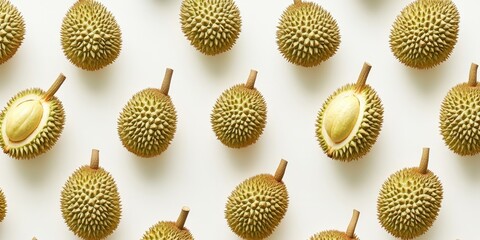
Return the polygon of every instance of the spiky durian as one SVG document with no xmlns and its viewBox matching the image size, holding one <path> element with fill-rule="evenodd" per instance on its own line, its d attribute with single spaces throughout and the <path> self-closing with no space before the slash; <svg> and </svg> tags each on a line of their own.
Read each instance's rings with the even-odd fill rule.
<svg viewBox="0 0 480 240">
<path fill-rule="evenodd" d="M 163 221 L 159 222 L 150 228 L 143 236 L 142 240 L 160 240 L 158 239 L 165 240 L 192 240 L 194 239 L 189 230 L 184 227 L 185 222 L 187 217 L 190 210 L 188 207 L 183 207 L 181 212 L 176 222 L 167 221 Z"/>
<path fill-rule="evenodd" d="M 23 18 L 17 8 L 13 5 L 7 0 L 0 0 L 0 65 L 8 60 L 15 54 L 22 43 L 24 38 L 25 32 L 25 26 Z"/>
<path fill-rule="evenodd" d="M 66 57 L 76 66 L 86 70 L 92 71 L 100 69 L 114 62 L 119 55 L 122 43 L 120 28 L 111 12 L 110 12 L 100 3 L 94 0 L 78 0 L 69 10 L 63 20 L 61 31 L 61 40 L 63 51 Z"/>
<path fill-rule="evenodd" d="M 206 55 L 216 55 L 230 50 L 236 42 L 239 36 L 241 29 L 241 20 L 240 11 L 233 0 L 183 0 L 181 6 L 180 15 L 181 27 L 184 34 L 190 42 L 197 50 Z"/>
<path fill-rule="evenodd" d="M 380 223 L 389 233 L 398 238 L 407 239 L 413 239 L 425 233 L 432 225 L 438 215 L 440 209 L 443 196 L 443 189 L 441 183 L 436 175 L 428 169 L 429 148 L 424 148 L 421 162 L 419 167 L 406 168 L 391 175 L 382 186 L 378 197 L 377 206 L 377 215 Z"/>
<path fill-rule="evenodd" d="M 252 240 L 258 240 L 266 238 L 271 235 L 286 214 L 289 202 L 287 189 L 282 180 L 287 165 L 287 161 L 282 159 L 273 177 L 271 174 L 260 174 L 247 179 L 236 187 L 229 197 L 226 204 L 225 215 L 228 224 L 232 231 L 242 238 Z"/>
<path fill-rule="evenodd" d="M 286 60 L 294 64 L 306 67 L 313 67 L 328 59 L 335 54 L 340 44 L 341 39 L 339 29 L 335 20 L 330 13 L 317 4 L 312 2 L 303 2 L 300 0 L 294 0 L 294 3 L 287 8 L 283 13 L 280 19 L 279 25 L 277 27 L 277 44 L 280 52 Z"/>
<path fill-rule="evenodd" d="M 5 209 L 7 208 L 6 199 L 4 194 L 2 190 L 0 190 L 0 222 L 3 221 L 6 215 L 7 210 Z"/>
<path fill-rule="evenodd" d="M 316 125 L 316 135 L 321 147 L 326 154 L 333 159 L 344 161 L 349 161 L 356 160 L 368 153 L 373 145 L 376 141 L 381 129 L 383 121 L 383 107 L 380 99 L 374 89 L 365 84 L 371 67 L 368 63 L 365 63 L 356 84 L 348 84 L 338 89 L 326 100 L 318 114 Z"/>
<path fill-rule="evenodd" d="M 405 7 L 397 17 L 391 30 L 390 37 L 390 46 L 393 53 L 398 60 L 407 66 L 420 69 L 425 69 L 434 67 L 447 59 L 456 45 L 459 28 L 459 13 L 454 3 L 450 0 L 417 0 Z"/>
<path fill-rule="evenodd" d="M 346 232 L 339 231 L 337 230 L 333 230 L 323 231 L 316 234 L 309 239 L 311 240 L 359 240 L 359 238 L 354 234 L 355 230 L 358 220 L 360 212 L 356 210 L 353 210 L 353 215 L 352 217 L 349 225 Z"/>
<path fill-rule="evenodd" d="M 480 119 L 480 86 L 477 85 L 477 64 L 472 64 L 468 83 L 462 83 L 452 88 L 448 93 L 442 102 L 440 114 L 440 128 L 443 139 L 450 150 L 461 155 L 473 155 L 480 152 L 480 127 L 479 123 Z"/>
<path fill-rule="evenodd" d="M 255 143 L 263 132 L 266 122 L 266 116 L 267 108 L 266 103 L 262 95 L 254 86 L 257 74 L 257 71 L 251 70 L 246 84 L 239 84 L 232 87 L 221 94 L 213 108 L 211 115 L 211 120 L 212 128 L 219 140 L 225 145 L 232 148 L 241 148 Z"/>
<path fill-rule="evenodd" d="M 109 173 L 99 166 L 99 151 L 93 148 L 92 153 L 90 166 L 85 165 L 76 170 L 69 178 L 65 184 L 61 193 L 61 212 L 66 224 L 74 234 L 86 240 L 97 240 L 104 239 L 116 229 L 120 221 L 121 215 L 121 203 L 120 198 L 116 184 L 113 178 Z"/>
<path fill-rule="evenodd" d="M 129 101 L 123 109 L 118 119 L 118 133 L 124 147 L 131 152 L 142 157 L 154 157 L 166 150 L 173 138 L 176 131 L 176 110 L 168 94 L 171 78 L 173 73 L 172 69 L 167 68 L 161 89 L 149 88 L 143 90 L 135 94 Z"/>
<path fill-rule="evenodd" d="M 0 114 L 0 124 L 1 130 L 0 141 L 0 145 L 5 153 L 14 158 L 19 159 L 31 159 L 49 150 L 53 147 L 60 136 L 63 130 L 65 119 L 65 115 L 61 101 L 54 96 L 56 92 L 65 80 L 65 76 L 61 73 L 58 78 L 46 92 L 38 88 L 23 90 L 10 99 L 5 108 Z"/>
</svg>

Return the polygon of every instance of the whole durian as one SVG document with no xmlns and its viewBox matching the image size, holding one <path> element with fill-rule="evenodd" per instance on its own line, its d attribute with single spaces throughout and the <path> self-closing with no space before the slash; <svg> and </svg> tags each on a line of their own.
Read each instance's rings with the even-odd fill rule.
<svg viewBox="0 0 480 240">
<path fill-rule="evenodd" d="M 462 83 L 457 85 L 450 90 L 442 102 L 440 114 L 440 128 L 443 139 L 450 150 L 461 155 L 472 155 L 480 153 L 480 131 L 478 122 L 480 121 L 480 86 L 477 85 L 477 74 L 478 64 L 472 64 L 468 83 Z"/>
<path fill-rule="evenodd" d="M 13 5 L 7 0 L 0 0 L 0 65 L 8 60 L 15 54 L 22 43 L 24 38 L 25 32 L 25 26 L 23 18 L 17 8 Z"/>
<path fill-rule="evenodd" d="M 61 193 L 61 212 L 66 224 L 75 235 L 86 240 L 97 240 L 104 239 L 116 229 L 120 221 L 121 215 L 121 203 L 120 198 L 115 181 L 109 173 L 99 166 L 99 151 L 93 148 L 92 153 L 90 166 L 86 165 L 79 168 L 71 175 L 65 184 Z"/>
<path fill-rule="evenodd" d="M 238 8 L 233 0 L 183 0 L 181 6 L 180 15 L 181 27 L 184 34 L 190 42 L 197 50 L 206 55 L 214 55 L 225 52 L 231 49 L 239 36 L 241 29 L 241 16 Z"/>
<path fill-rule="evenodd" d="M 188 207 L 183 207 L 181 212 L 176 222 L 164 221 L 159 222 L 151 227 L 147 232 L 143 235 L 142 240 L 160 240 L 158 239 L 165 240 L 192 240 L 194 239 L 189 230 L 184 227 L 185 222 L 187 217 L 190 210 Z"/>
<path fill-rule="evenodd" d="M 316 234 L 309 239 L 311 240 L 359 240 L 359 238 L 354 234 L 355 230 L 358 220 L 360 212 L 356 210 L 353 210 L 353 215 L 352 217 L 349 225 L 346 232 L 339 231 L 337 230 L 333 230 L 323 231 Z"/>
<path fill-rule="evenodd" d="M 294 3 L 287 8 L 283 13 L 278 24 L 276 32 L 278 49 L 286 60 L 294 64 L 306 67 L 313 67 L 328 59 L 335 54 L 340 44 L 341 39 L 339 29 L 335 20 L 330 13 L 317 4 L 312 2 L 303 2 L 300 0 L 294 0 Z"/>
<path fill-rule="evenodd" d="M 271 235 L 286 214 L 289 202 L 287 189 L 282 180 L 287 165 L 287 161 L 282 159 L 273 177 L 271 174 L 260 174 L 247 179 L 236 187 L 229 197 L 226 204 L 225 215 L 228 224 L 232 231 L 242 238 L 252 240 L 258 240 L 266 238 Z"/>
<path fill-rule="evenodd" d="M 173 72 L 172 69 L 167 68 L 161 89 L 149 88 L 143 90 L 135 94 L 128 102 L 121 113 L 118 119 L 118 133 L 124 147 L 129 151 L 141 157 L 154 157 L 166 150 L 173 138 L 176 131 L 176 127 L 177 117 L 175 108 L 168 93 Z"/>
<path fill-rule="evenodd" d="M 443 192 L 442 185 L 437 176 L 428 169 L 429 148 L 424 148 L 421 162 L 419 167 L 406 168 L 391 175 L 385 182 L 381 188 L 377 203 L 377 215 L 380 223 L 389 233 L 398 238 L 405 239 L 413 239 L 425 233 L 432 225 L 438 215 L 440 209 L 443 196 Z"/>
<path fill-rule="evenodd" d="M 232 148 L 240 148 L 248 146 L 256 142 L 262 133 L 266 123 L 266 118 L 267 108 L 266 103 L 262 95 L 254 86 L 257 74 L 257 71 L 251 70 L 246 84 L 238 84 L 223 92 L 214 105 L 211 115 L 211 120 L 212 128 L 219 140 L 225 145 Z"/>
<path fill-rule="evenodd" d="M 2 190 L 0 190 L 0 222 L 3 221 L 6 215 L 7 210 L 5 209 L 7 208 L 6 199 L 4 194 Z"/>
<path fill-rule="evenodd" d="M 420 69 L 425 69 L 434 67 L 447 59 L 451 53 L 457 41 L 460 20 L 459 13 L 454 3 L 450 0 L 417 0 L 405 7 L 397 17 L 391 30 L 390 37 L 390 46 L 393 53 L 398 60 L 407 66 Z"/>
<path fill-rule="evenodd" d="M 80 68 L 91 71 L 100 69 L 114 62 L 119 55 L 122 43 L 120 28 L 111 12 L 110 12 L 100 3 L 94 0 L 78 0 L 69 10 L 63 20 L 61 31 L 61 41 L 64 54 L 73 64 Z"/>
<path fill-rule="evenodd" d="M 0 145 L 4 152 L 13 158 L 20 159 L 31 159 L 49 150 L 53 147 L 63 131 L 65 120 L 65 115 L 62 103 L 54 95 L 65 80 L 65 76 L 61 73 L 58 78 L 46 92 L 38 88 L 27 89 L 20 92 L 10 99 L 5 108 L 0 114 L 0 124 L 1 130 L 0 141 Z"/>
<path fill-rule="evenodd" d="M 373 145 L 376 141 L 381 129 L 383 121 L 383 107 L 380 99 L 374 89 L 367 85 L 366 82 L 371 66 L 367 63 L 365 63 L 356 84 L 347 84 L 338 89 L 326 100 L 318 114 L 316 125 L 316 135 L 321 147 L 326 154 L 333 159 L 344 161 L 349 161 L 356 160 L 368 153 Z"/>
</svg>

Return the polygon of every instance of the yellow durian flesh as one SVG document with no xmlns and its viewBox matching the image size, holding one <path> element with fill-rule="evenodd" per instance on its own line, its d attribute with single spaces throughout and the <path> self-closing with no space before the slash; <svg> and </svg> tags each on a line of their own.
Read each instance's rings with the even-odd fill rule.
<svg viewBox="0 0 480 240">
<path fill-rule="evenodd" d="M 192 235 L 188 229 L 184 227 L 185 222 L 189 211 L 189 207 L 183 207 L 181 213 L 178 218 L 176 222 L 168 221 L 163 221 L 159 222 L 146 231 L 141 240 L 156 240 L 160 239 L 173 240 L 192 240 L 194 239 Z"/>
<path fill-rule="evenodd" d="M 0 190 L 0 221 L 1 223 L 4 219 L 6 215 L 7 211 L 7 205 L 5 196 L 2 190 Z"/>
<path fill-rule="evenodd" d="M 4 63 L 11 58 L 15 54 L 22 43 L 24 39 L 25 31 L 25 26 L 23 18 L 17 8 L 13 5 L 7 0 L 0 0 L 0 64 Z"/>
<path fill-rule="evenodd" d="M 354 209 L 352 217 L 349 224 L 346 232 L 344 232 L 336 230 L 329 230 L 320 232 L 312 236 L 309 240 L 359 240 L 355 233 L 355 229 L 357 224 L 360 212 Z"/>
<path fill-rule="evenodd" d="M 355 126 L 360 112 L 360 103 L 357 97 L 353 94 L 348 94 L 350 95 L 346 95 L 335 97 L 327 108 L 325 112 L 325 129 L 328 135 L 334 143 L 340 143 L 348 137 Z"/>
</svg>

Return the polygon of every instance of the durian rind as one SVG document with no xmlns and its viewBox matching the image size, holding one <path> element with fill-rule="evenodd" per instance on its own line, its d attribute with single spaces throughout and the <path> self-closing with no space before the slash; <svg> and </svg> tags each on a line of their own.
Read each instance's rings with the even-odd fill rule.
<svg viewBox="0 0 480 240">
<path fill-rule="evenodd" d="M 51 149 L 55 145 L 63 130 L 65 122 L 65 114 L 62 103 L 58 99 L 57 97 L 53 96 L 47 101 L 43 100 L 46 92 L 38 88 L 23 90 L 10 99 L 3 111 L 0 114 L 0 126 L 1 130 L 0 141 L 0 146 L 3 150 L 6 153 L 13 158 L 20 159 L 31 159 Z M 44 109 L 43 114 L 44 114 L 40 124 L 34 132 L 26 139 L 20 142 L 11 142 L 6 134 L 6 116 L 8 113 L 9 109 L 28 99 L 40 100 Z"/>
<path fill-rule="evenodd" d="M 182 230 L 178 229 L 174 222 L 160 221 L 162 222 L 159 222 L 153 226 L 143 235 L 142 240 L 192 240 L 194 239 L 192 235 L 189 231 L 188 229 L 184 228 Z"/>
<path fill-rule="evenodd" d="M 287 189 L 283 182 L 278 182 L 271 174 L 261 174 L 250 178 L 238 185 L 228 198 L 225 211 L 225 217 L 231 230 L 244 239 L 255 240 L 263 239 L 271 235 L 286 214 L 289 202 Z"/>
<path fill-rule="evenodd" d="M 359 240 L 359 239 L 355 234 L 353 238 L 351 238 L 344 232 L 343 232 L 336 230 L 329 230 L 327 231 L 323 231 L 319 233 L 316 234 L 309 239 L 312 240 Z"/>
<path fill-rule="evenodd" d="M 6 216 L 7 210 L 7 205 L 5 196 L 2 190 L 0 190 L 0 222 L 2 222 Z"/>
<path fill-rule="evenodd" d="M 11 58 L 15 54 L 22 43 L 24 39 L 25 31 L 25 26 L 23 18 L 21 14 L 15 6 L 11 4 L 8 0 L 0 0 L 0 64 L 4 63 Z"/>
</svg>

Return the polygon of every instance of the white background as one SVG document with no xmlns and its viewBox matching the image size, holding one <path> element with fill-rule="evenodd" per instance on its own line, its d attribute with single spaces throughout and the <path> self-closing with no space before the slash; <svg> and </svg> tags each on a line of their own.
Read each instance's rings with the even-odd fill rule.
<svg viewBox="0 0 480 240">
<path fill-rule="evenodd" d="M 56 96 L 63 102 L 67 117 L 63 134 L 52 150 L 34 160 L 20 161 L 0 155 L 0 187 L 5 192 L 8 203 L 7 217 L 0 225 L 0 239 L 21 240 L 37 236 L 39 240 L 60 239 L 76 239 L 63 221 L 60 209 L 60 192 L 67 178 L 80 166 L 88 163 L 92 147 L 100 150 L 100 164 L 115 177 L 121 195 L 123 210 L 121 223 L 109 239 L 139 239 L 150 226 L 161 220 L 176 220 L 182 206 L 187 205 L 192 209 L 186 224 L 196 239 L 238 239 L 228 228 L 223 212 L 227 198 L 235 186 L 247 178 L 260 173 L 274 173 L 280 158 L 290 161 L 284 179 L 289 191 L 290 203 L 287 214 L 270 239 L 280 240 L 305 239 L 317 232 L 329 229 L 345 230 L 355 207 L 361 212 L 356 232 L 361 239 L 393 239 L 379 224 L 376 215 L 376 200 L 381 185 L 390 174 L 405 167 L 417 166 L 424 146 L 431 148 L 430 169 L 438 175 L 444 186 L 444 198 L 439 216 L 430 231 L 419 239 L 451 240 L 455 239 L 470 240 L 478 238 L 478 217 L 480 213 L 480 157 L 459 157 L 445 147 L 439 131 L 439 112 L 441 101 L 451 87 L 467 80 L 471 62 L 480 63 L 478 1 L 455 1 L 461 14 L 460 36 L 450 59 L 434 69 L 417 71 L 404 66 L 395 59 L 388 45 L 390 28 L 396 16 L 410 1 L 359 0 L 353 1 L 316 1 L 331 13 L 338 22 L 342 38 L 339 50 L 335 56 L 317 67 L 305 68 L 292 65 L 282 58 L 276 47 L 276 28 L 281 12 L 294 1 L 237 1 L 243 23 L 239 39 L 231 51 L 212 57 L 204 56 L 191 47 L 181 31 L 179 20 L 180 0 L 102 1 L 115 16 L 123 32 L 123 50 L 115 63 L 99 71 L 89 72 L 77 68 L 64 57 L 60 43 L 60 28 L 64 14 L 75 1 L 14 1 L 26 20 L 26 34 L 24 42 L 15 56 L 0 67 L 0 102 L 3 106 L 18 91 L 32 87 L 48 88 L 61 71 L 68 77 Z M 373 65 L 368 81 L 377 91 L 385 106 L 384 125 L 377 142 L 370 153 L 357 162 L 343 163 L 326 158 L 316 141 L 314 125 L 318 111 L 326 98 L 338 87 L 355 81 L 365 60 Z M 120 111 L 133 94 L 147 87 L 160 87 L 166 66 L 174 69 L 170 94 L 178 112 L 178 127 L 172 144 L 161 156 L 151 159 L 138 158 L 123 148 L 117 135 L 116 122 Z M 217 97 L 230 86 L 245 81 L 251 69 L 259 70 L 256 86 L 265 97 L 268 107 L 267 124 L 264 133 L 255 145 L 239 150 L 225 148 L 216 138 L 210 126 L 210 113 Z"/>
</svg>

